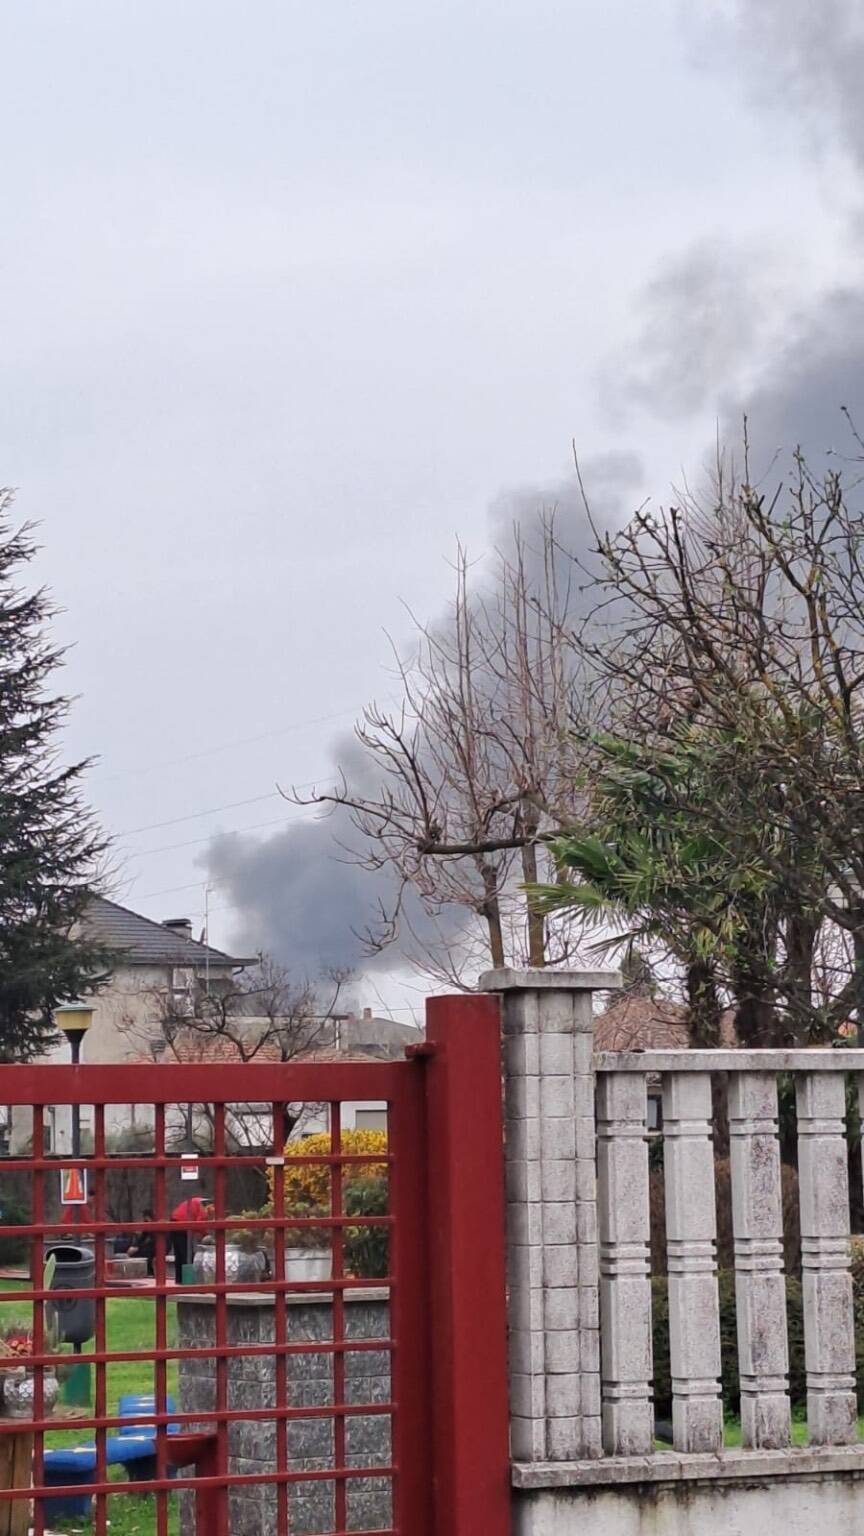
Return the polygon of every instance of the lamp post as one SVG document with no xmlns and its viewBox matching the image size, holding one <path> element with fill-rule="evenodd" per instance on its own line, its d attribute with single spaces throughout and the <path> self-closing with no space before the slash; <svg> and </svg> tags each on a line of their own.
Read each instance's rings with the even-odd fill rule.
<svg viewBox="0 0 864 1536">
<path fill-rule="evenodd" d="M 72 1066 L 77 1066 L 80 1062 L 81 1047 L 84 1035 L 91 1026 L 94 1008 L 83 1002 L 73 1002 L 59 1007 L 54 1012 L 54 1023 L 69 1042 Z M 73 1375 L 68 1381 L 65 1401 L 77 1404 L 82 1403 L 86 1405 L 90 1399 L 90 1365 L 85 1363 L 75 1368 L 81 1375 L 81 1381 L 76 1381 Z M 79 1159 L 81 1155 L 81 1134 L 80 1105 L 76 1101 L 72 1105 L 72 1159 Z M 82 1222 L 82 1207 L 77 1205 L 74 1209 L 74 1221 L 76 1226 Z M 76 1341 L 72 1346 L 75 1355 L 82 1353 L 82 1345 Z"/>
<path fill-rule="evenodd" d="M 84 1035 L 91 1026 L 94 1008 L 82 1002 L 74 1002 L 58 1007 L 54 1013 L 54 1020 L 57 1027 L 66 1037 L 70 1046 L 72 1066 L 77 1066 L 80 1061 L 81 1046 Z M 72 1156 L 76 1159 L 81 1157 L 80 1104 L 72 1103 Z"/>
</svg>

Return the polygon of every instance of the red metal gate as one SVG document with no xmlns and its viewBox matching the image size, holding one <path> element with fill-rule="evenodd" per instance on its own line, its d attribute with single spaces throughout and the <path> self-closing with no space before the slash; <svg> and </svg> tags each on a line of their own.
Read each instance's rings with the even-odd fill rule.
<svg viewBox="0 0 864 1536">
<path fill-rule="evenodd" d="M 32 1111 L 32 1152 L 0 1159 L 0 1201 L 14 1177 L 29 1181 L 29 1218 L 24 1226 L 0 1226 L 0 1236 L 29 1239 L 31 1279 L 5 1279 L 0 1319 L 27 1310 L 31 1323 L 32 1414 L 26 1421 L 0 1416 L 0 1435 L 32 1436 L 32 1478 L 0 1490 L 0 1516 L 32 1500 L 33 1536 L 50 1531 L 57 1498 L 92 1498 L 93 1530 L 106 1536 L 116 1499 L 150 1494 L 153 1536 L 173 1534 L 182 1496 L 182 1536 L 235 1536 L 245 1509 L 264 1536 L 364 1530 L 374 1536 L 504 1536 L 508 1521 L 500 1095 L 497 1010 L 489 998 L 443 999 L 430 1006 L 430 1042 L 406 1062 L 0 1067 L 0 1102 Z M 83 1290 L 44 1289 L 45 1247 L 70 1232 L 70 1214 L 55 1208 L 59 1159 L 42 1153 L 46 1110 L 60 1104 L 92 1107 L 92 1153 L 61 1166 L 86 1171 L 90 1199 L 80 1227 L 95 1251 L 95 1281 Z M 95 1301 L 95 1334 L 77 1358 L 93 1370 L 94 1394 L 83 1416 L 62 1424 L 63 1438 L 90 1445 L 89 1483 L 55 1474 L 59 1421 L 48 1412 L 48 1384 L 61 1363 L 49 1334 L 50 1302 L 66 1297 Z M 198 1175 L 214 1206 L 199 1231 L 212 1235 L 212 1274 L 181 1288 L 169 1272 L 179 1160 L 175 1140 L 176 1115 L 192 1106 L 211 1128 L 207 1153 L 198 1157 Z M 112 1213 L 112 1181 L 120 1176 L 147 1182 L 152 1210 L 153 1278 L 137 1291 L 115 1276 L 109 1245 L 130 1224 Z M 344 1105 L 387 1104 L 387 1150 L 350 1150 Z M 285 1157 L 286 1135 L 301 1105 L 328 1107 L 330 1149 Z M 266 1279 L 231 1279 L 232 1235 L 240 1228 L 270 1239 L 273 1266 Z M 333 1264 L 329 1277 L 299 1280 L 290 1276 L 285 1243 L 309 1243 L 315 1231 L 327 1234 Z M 144 1155 L 113 1152 L 110 1128 L 127 1106 L 152 1122 L 152 1143 Z M 250 1215 L 232 1210 L 231 1180 L 255 1167 L 269 1180 L 270 1208 Z M 152 1306 L 152 1337 L 139 1342 L 116 1337 L 130 1295 Z M 358 1236 L 378 1236 L 385 1274 L 358 1273 L 348 1258 Z M 153 1403 L 121 1413 L 115 1371 L 151 1387 Z M 351 1200 L 359 1177 L 372 1174 L 387 1187 L 381 1215 Z M 238 1116 L 251 1110 L 267 1131 L 251 1157 L 235 1143 Z M 246 1308 L 267 1308 L 269 1334 L 236 1336 Z M 260 1420 L 261 1465 L 237 1454 L 238 1424 L 255 1441 Z M 293 1191 L 300 1171 L 316 1177 L 319 1198 L 300 1208 Z M 129 1433 L 153 1452 L 144 1477 L 128 1457 Z M 209 1374 L 213 1395 L 207 1408 L 189 1396 L 194 1377 Z M 212 1333 L 175 1337 L 177 1313 L 196 1327 L 204 1313 Z M 359 1335 L 352 1321 L 362 1298 L 379 1325 Z M 303 1360 L 315 1364 L 318 1398 L 311 1401 L 301 1380 Z M 296 1336 L 300 1316 L 316 1320 L 313 1337 Z M 264 1385 L 248 1394 L 259 1361 Z M 261 1488 L 270 1502 L 253 1516 Z"/>
</svg>

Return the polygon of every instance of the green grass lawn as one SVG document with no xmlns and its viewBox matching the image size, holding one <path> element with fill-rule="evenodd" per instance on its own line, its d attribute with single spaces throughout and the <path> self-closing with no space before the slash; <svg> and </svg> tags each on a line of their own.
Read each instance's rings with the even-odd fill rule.
<svg viewBox="0 0 864 1536">
<path fill-rule="evenodd" d="M 155 1347 L 155 1302 L 145 1296 L 131 1294 L 107 1302 L 107 1346 L 109 1350 L 128 1351 Z M 153 1496 L 119 1493 L 110 1497 L 108 1512 L 112 1536 L 154 1536 L 156 1529 L 156 1502 Z M 116 1414 L 120 1397 L 127 1394 L 153 1392 L 155 1388 L 154 1365 L 147 1362 L 119 1362 L 107 1365 L 107 1413 Z M 93 1433 L 73 1423 L 64 1428 L 48 1432 L 45 1439 L 46 1448 L 92 1442 Z M 0 1327 L 16 1321 L 29 1327 L 31 1319 L 29 1303 L 0 1302 Z M 52 1521 L 52 1530 L 63 1532 L 89 1532 L 93 1522 L 70 1519 L 64 1522 Z M 179 1531 L 176 1495 L 169 1495 L 169 1534 L 175 1536 Z M 168 1309 L 168 1332 L 169 1346 L 176 1342 L 176 1306 L 171 1302 Z M 173 1361 L 168 1364 L 168 1390 L 177 1401 L 177 1364 Z M 112 1479 L 124 1480 L 124 1468 L 111 1468 Z M 20 1288 L 19 1282 L 0 1281 L 0 1289 Z M 90 1410 L 94 1407 L 91 1393 Z"/>
<path fill-rule="evenodd" d="M 741 1422 L 736 1418 L 727 1418 L 724 1424 L 724 1448 L 731 1448 L 741 1447 Z M 807 1424 L 805 1419 L 793 1415 L 792 1424 L 792 1444 L 796 1446 L 805 1446 L 807 1442 Z M 668 1441 L 658 1440 L 656 1443 L 657 1449 L 667 1451 L 673 1449 Z M 858 1421 L 858 1440 L 864 1440 L 864 1415 Z"/>
</svg>

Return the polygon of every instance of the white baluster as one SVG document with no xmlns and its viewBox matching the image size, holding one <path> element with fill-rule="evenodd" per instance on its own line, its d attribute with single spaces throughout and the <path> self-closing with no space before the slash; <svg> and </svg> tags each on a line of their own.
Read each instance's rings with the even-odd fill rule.
<svg viewBox="0 0 864 1536">
<path fill-rule="evenodd" d="M 791 1432 L 788 1387 L 788 1352 L 782 1234 L 782 1194 L 776 1080 L 772 1073 L 744 1072 L 731 1075 L 729 1083 L 729 1125 L 741 1410 L 742 1444 L 750 1448 L 779 1449 L 789 1445 Z"/>
<path fill-rule="evenodd" d="M 637 1075 L 606 1073 L 598 1079 L 598 1215 L 599 1220 L 603 1446 L 607 1453 L 618 1455 L 649 1455 L 654 1448 L 654 1414 L 651 1396 L 652 1364 L 649 1179 L 647 1132 L 647 1079 Z"/>
<path fill-rule="evenodd" d="M 722 1447 L 723 1430 L 718 1289 L 716 1271 L 716 1222 L 713 1145 L 711 1138 L 711 1081 L 709 1073 L 669 1073 L 663 1087 L 664 1145 L 671 1369 L 673 1396 L 673 1439 L 676 1450 L 690 1452 L 714 1452 Z"/>
<path fill-rule="evenodd" d="M 819 1445 L 848 1444 L 857 1439 L 853 1300 L 850 1267 L 850 1220 L 847 1151 L 844 1132 L 845 1080 L 841 1073 L 811 1072 L 797 1078 L 797 1099 L 803 1298 L 809 1442 Z"/>
</svg>

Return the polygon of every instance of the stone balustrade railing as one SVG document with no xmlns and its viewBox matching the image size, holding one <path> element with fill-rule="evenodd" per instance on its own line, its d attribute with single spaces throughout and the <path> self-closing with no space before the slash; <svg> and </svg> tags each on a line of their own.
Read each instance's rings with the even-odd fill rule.
<svg viewBox="0 0 864 1536">
<path fill-rule="evenodd" d="M 857 1439 L 846 1112 L 846 1073 L 864 1069 L 864 1051 L 799 1051 L 674 1051 L 602 1054 L 595 1058 L 598 1086 L 598 1201 L 600 1256 L 603 1446 L 609 1454 L 649 1454 L 654 1444 L 651 1373 L 647 1088 L 650 1077 L 662 1081 L 664 1167 L 674 1448 L 683 1451 L 718 1451 L 723 1441 L 712 1112 L 712 1073 L 726 1079 L 743 1447 L 779 1450 L 791 1442 L 777 1079 L 788 1073 L 794 1079 L 797 1121 L 808 1437 L 811 1445 L 844 1445 Z"/>
<path fill-rule="evenodd" d="M 483 978 L 484 989 L 501 992 L 504 1039 L 510 1312 L 512 1452 L 517 1466 L 655 1456 L 656 1432 L 653 1396 L 648 1096 L 658 1082 L 662 1085 L 662 1127 L 674 1450 L 686 1456 L 720 1452 L 724 1441 L 711 1080 L 726 1080 L 743 1452 L 784 1451 L 791 1438 L 778 1094 L 781 1076 L 795 1081 L 808 1437 L 810 1447 L 842 1447 L 857 1439 L 846 1110 L 846 1077 L 858 1073 L 864 1110 L 864 1050 L 683 1050 L 593 1054 L 591 992 L 616 984 L 613 975 L 495 972 Z"/>
</svg>

